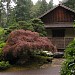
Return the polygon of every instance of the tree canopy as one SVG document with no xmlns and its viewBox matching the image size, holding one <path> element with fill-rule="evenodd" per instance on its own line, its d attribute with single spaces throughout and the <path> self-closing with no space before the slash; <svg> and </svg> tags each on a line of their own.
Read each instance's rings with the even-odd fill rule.
<svg viewBox="0 0 75 75">
<path fill-rule="evenodd" d="M 64 3 L 64 0 L 63 0 L 63 4 L 75 10 L 75 0 L 66 0 Z"/>
</svg>

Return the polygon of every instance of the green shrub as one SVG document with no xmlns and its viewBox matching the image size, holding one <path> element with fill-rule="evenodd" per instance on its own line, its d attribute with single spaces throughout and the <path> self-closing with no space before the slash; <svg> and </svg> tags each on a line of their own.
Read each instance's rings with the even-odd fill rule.
<svg viewBox="0 0 75 75">
<path fill-rule="evenodd" d="M 69 59 L 65 61 L 64 62 L 61 69 L 61 75 L 75 75 L 75 60 L 73 59 Z"/>
<path fill-rule="evenodd" d="M 64 56 L 66 59 L 61 68 L 61 75 L 75 75 L 75 40 L 73 40 L 67 47 L 65 51 L 65 55 Z"/>
<path fill-rule="evenodd" d="M 0 43 L 0 48 L 3 48 L 4 47 L 6 43 L 2 42 L 4 43 Z"/>
<path fill-rule="evenodd" d="M 4 47 L 6 43 L 2 42 L 0 42 L 0 61 L 3 60 L 3 47 Z"/>
<path fill-rule="evenodd" d="M 4 47 L 6 43 L 2 42 L 0 42 L 0 61 L 3 60 L 3 47 Z"/>
<path fill-rule="evenodd" d="M 75 58 L 75 40 L 73 40 L 67 47 L 65 51 L 65 55 L 64 55 L 66 59 L 70 59 L 68 58 L 73 59 Z"/>
<path fill-rule="evenodd" d="M 34 31 L 39 33 L 41 37 L 42 36 L 46 36 L 47 34 L 45 30 L 44 24 L 40 19 L 36 18 L 35 18 L 31 20 L 31 24 L 33 27 Z"/>
<path fill-rule="evenodd" d="M 31 24 L 31 23 L 24 21 L 18 21 L 19 27 L 19 29 L 29 30 L 34 31 L 34 29 L 32 25 Z"/>
<path fill-rule="evenodd" d="M 45 64 L 43 63 L 48 63 L 52 62 L 53 57 L 52 56 L 48 56 L 46 53 L 39 51 L 40 52 L 34 51 L 36 52 L 31 52 L 30 59 L 31 62 L 35 62 L 34 61 L 38 63 Z"/>
<path fill-rule="evenodd" d="M 11 25 L 9 27 L 7 30 L 6 34 L 10 33 L 12 31 L 17 29 L 21 29 L 33 31 L 37 32 L 42 36 L 46 36 L 47 34 L 45 30 L 44 24 L 40 19 L 36 18 L 32 19 L 31 20 L 26 22 L 27 21 L 18 21 L 18 22 Z"/>
<path fill-rule="evenodd" d="M 52 59 L 52 57 L 48 57 L 37 55 L 33 56 L 31 56 L 29 61 L 32 62 L 34 62 L 40 64 L 48 63 L 52 62 L 53 57 Z"/>
<path fill-rule="evenodd" d="M 0 43 L 5 41 L 5 34 L 6 30 L 3 30 L 5 29 L 0 27 Z"/>
<path fill-rule="evenodd" d="M 6 69 L 10 67 L 10 65 L 8 61 L 4 62 L 6 61 L 1 61 L 0 64 L 0 70 L 2 70 Z"/>
<path fill-rule="evenodd" d="M 0 50 L 0 61 L 3 60 L 3 51 L 1 47 Z"/>
</svg>

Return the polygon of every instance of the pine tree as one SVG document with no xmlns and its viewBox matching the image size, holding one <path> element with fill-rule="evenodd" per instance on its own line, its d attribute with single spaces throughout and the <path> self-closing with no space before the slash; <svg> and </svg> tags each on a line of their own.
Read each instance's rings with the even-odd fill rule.
<svg viewBox="0 0 75 75">
<path fill-rule="evenodd" d="M 48 5 L 48 9 L 51 9 L 53 6 L 53 0 L 50 0 L 49 4 Z"/>
<path fill-rule="evenodd" d="M 13 12 L 14 12 L 14 8 L 11 7 L 11 2 L 12 0 L 2 0 L 3 3 L 6 3 L 5 8 L 3 4 L 3 7 L 5 12 L 3 12 L 4 15 L 3 16 L 4 16 L 4 20 L 5 20 L 4 25 L 5 27 L 8 27 L 10 25 L 15 22 L 14 21 L 15 20 L 14 17 L 15 17 L 15 14 Z M 14 1 L 16 2 L 16 0 L 13 0 Z M 5 23 L 7 23 L 5 24 Z M 7 2 L 7 3 L 6 2 Z"/>
<path fill-rule="evenodd" d="M 1 24 L 1 13 L 2 7 L 1 0 L 0 2 L 0 26 Z"/>
<path fill-rule="evenodd" d="M 47 5 L 48 7 L 48 5 L 46 1 L 47 0 L 42 0 L 41 5 L 39 9 L 40 11 L 40 15 L 44 14 L 48 9 Z"/>
<path fill-rule="evenodd" d="M 16 9 L 16 21 L 24 21 L 25 19 L 25 21 L 30 19 L 30 12 L 33 5 L 32 1 L 30 0 L 17 0 L 17 5 L 15 11 Z"/>
<path fill-rule="evenodd" d="M 1 27 L 5 27 L 6 25 L 6 11 L 4 10 L 6 10 L 3 3 L 5 1 L 1 0 L 0 3 L 0 25 Z"/>
<path fill-rule="evenodd" d="M 63 0 L 63 4 L 66 6 L 71 8 L 75 10 L 75 0 L 66 0 L 64 3 L 64 0 Z"/>
</svg>

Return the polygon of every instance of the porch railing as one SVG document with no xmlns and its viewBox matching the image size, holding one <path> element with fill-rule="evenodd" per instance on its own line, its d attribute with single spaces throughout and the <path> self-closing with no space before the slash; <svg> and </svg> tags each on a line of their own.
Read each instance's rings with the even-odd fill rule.
<svg viewBox="0 0 75 75">
<path fill-rule="evenodd" d="M 65 49 L 68 44 L 75 38 L 73 37 L 49 37 L 49 38 L 52 42 L 57 48 L 58 49 Z"/>
</svg>

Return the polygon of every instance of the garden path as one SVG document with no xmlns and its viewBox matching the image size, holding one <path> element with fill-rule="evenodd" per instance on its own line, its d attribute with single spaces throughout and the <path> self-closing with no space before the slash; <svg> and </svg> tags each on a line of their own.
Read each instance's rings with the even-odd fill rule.
<svg viewBox="0 0 75 75">
<path fill-rule="evenodd" d="M 19 71 L 15 72 L 0 72 L 0 75 L 60 75 L 59 70 L 60 72 L 61 64 L 62 63 L 64 59 L 54 59 L 52 64 L 50 65 L 45 65 L 41 67 L 39 68 L 41 69 L 30 70 L 26 70 L 20 71 L 18 72 Z"/>
</svg>

